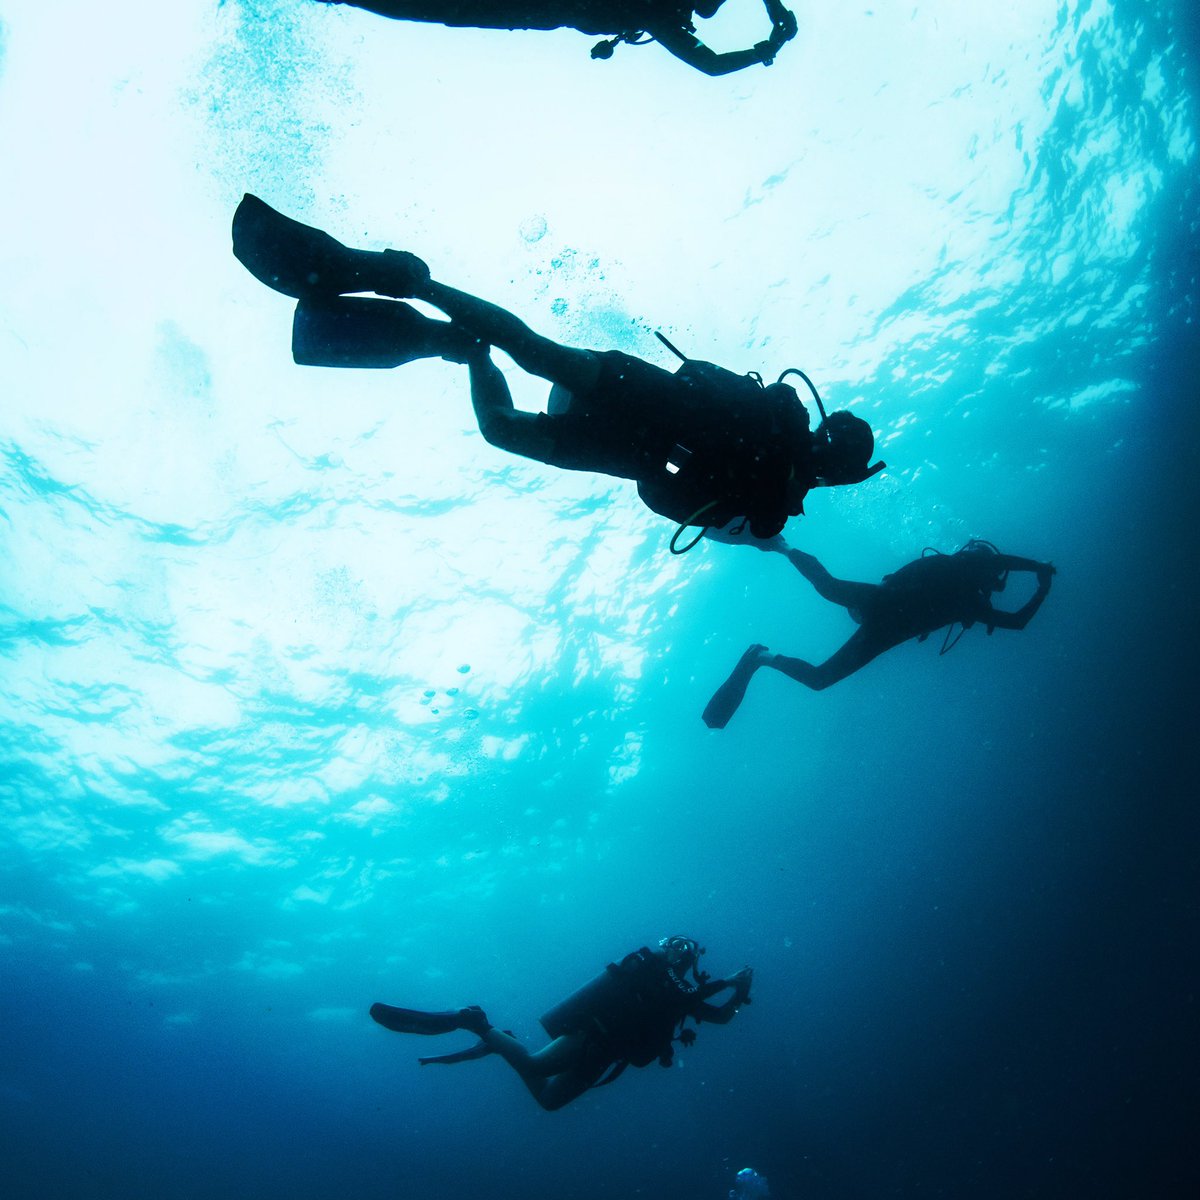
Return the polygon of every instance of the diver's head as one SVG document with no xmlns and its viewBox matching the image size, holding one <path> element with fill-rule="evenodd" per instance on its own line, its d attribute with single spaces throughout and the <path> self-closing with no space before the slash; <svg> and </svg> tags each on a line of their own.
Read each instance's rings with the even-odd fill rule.
<svg viewBox="0 0 1200 1200">
<path fill-rule="evenodd" d="M 1002 565 L 1000 552 L 994 544 L 983 539 L 973 538 L 957 551 L 955 557 L 966 557 L 980 572 L 984 579 L 984 586 L 989 590 L 995 592 L 1004 590 L 1007 580 L 1008 571 Z"/>
<path fill-rule="evenodd" d="M 874 452 L 874 436 L 870 426 L 866 421 L 845 410 L 829 413 L 813 433 L 814 450 L 813 457 L 815 474 L 824 485 L 831 486 L 861 482 L 875 472 L 869 463 Z"/>
<path fill-rule="evenodd" d="M 764 510 L 749 515 L 749 526 L 751 535 L 755 538 L 761 540 L 769 540 L 781 534 L 787 523 L 790 513 L 777 509 Z"/>
<path fill-rule="evenodd" d="M 663 952 L 669 967 L 677 974 L 681 975 L 689 970 L 695 970 L 699 956 L 703 952 L 696 940 L 680 935 L 673 935 L 660 940 L 659 947 Z"/>
<path fill-rule="evenodd" d="M 704 20 L 713 17 L 725 0 L 694 0 L 693 6 L 693 10 L 696 15 Z"/>
</svg>

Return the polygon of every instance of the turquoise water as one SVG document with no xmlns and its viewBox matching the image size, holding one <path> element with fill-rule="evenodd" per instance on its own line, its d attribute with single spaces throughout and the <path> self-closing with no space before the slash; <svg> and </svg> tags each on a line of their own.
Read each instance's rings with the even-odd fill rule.
<svg viewBox="0 0 1200 1200">
<path fill-rule="evenodd" d="M 592 63 L 585 35 L 420 28 L 304 1 L 96 5 L 11 0 L 0 9 L 0 208 L 6 232 L 0 276 L 0 798 L 0 1192 L 9 1197 L 721 1197 L 749 1164 L 786 1197 L 1169 1197 L 1194 1195 L 1196 825 L 1186 768 L 1194 739 L 1197 38 L 1185 3 L 797 6 L 800 33 L 772 66 L 712 81 L 647 45 Z M 700 357 L 771 376 L 793 365 L 874 424 L 889 470 L 866 485 L 814 494 L 787 536 L 843 576 L 874 581 L 930 544 L 949 550 L 975 535 L 1059 566 L 1050 600 L 1023 634 L 970 632 L 950 656 L 909 643 L 825 694 L 761 676 L 729 729 L 710 733 L 698 713 L 748 642 L 819 660 L 852 628 L 779 558 L 712 544 L 672 559 L 669 524 L 642 509 L 630 484 L 506 458 L 475 432 L 461 369 L 437 361 L 377 374 L 297 369 L 288 356 L 290 305 L 252 280 L 229 254 L 228 220 L 244 190 L 358 245 L 411 247 L 445 280 L 503 303 L 550 337 L 670 363 L 653 330 Z M 649 1068 L 546 1115 L 498 1060 L 421 1071 L 416 1046 L 366 1019 L 372 1000 L 434 1008 L 473 1003 L 535 1043 L 538 1015 L 616 956 L 676 930 L 701 938 L 710 971 L 756 967 L 754 1000 L 728 1028 L 705 1027 L 671 1072 Z M 738 46 L 761 36 L 752 6 L 711 35 Z M 510 369 L 517 402 L 537 406 L 546 388 Z"/>
</svg>

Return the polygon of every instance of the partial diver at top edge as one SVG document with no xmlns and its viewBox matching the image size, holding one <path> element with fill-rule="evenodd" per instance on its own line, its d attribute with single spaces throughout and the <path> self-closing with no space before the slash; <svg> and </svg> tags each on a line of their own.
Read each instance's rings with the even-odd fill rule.
<svg viewBox="0 0 1200 1200">
<path fill-rule="evenodd" d="M 394 19 L 451 26 L 516 30 L 546 30 L 573 28 L 590 35 L 608 35 L 590 51 L 592 59 L 609 59 L 619 44 L 640 45 L 655 41 L 682 61 L 709 76 L 721 76 L 756 65 L 770 66 L 782 46 L 797 34 L 796 17 L 778 0 L 762 0 L 772 27 L 767 38 L 746 49 L 723 52 L 713 51 L 698 38 L 694 18 L 712 18 L 727 0 L 571 0 L 317 0 L 326 4 L 344 4 Z"/>
<path fill-rule="evenodd" d="M 663 340 L 685 362 L 673 373 L 626 353 L 566 347 L 538 334 L 504 308 L 432 280 L 427 264 L 409 252 L 351 250 L 324 232 L 282 215 L 256 196 L 246 195 L 235 212 L 232 228 L 234 255 L 262 284 L 298 300 L 293 323 L 292 358 L 301 365 L 383 369 L 434 356 L 468 367 L 472 406 L 483 437 L 495 447 L 553 466 L 635 480 L 646 507 L 678 524 L 672 551 L 686 526 L 701 528 L 685 549 L 709 529 L 725 529 L 740 520 L 737 532 L 762 541 L 780 533 L 790 517 L 802 514 L 809 489 L 860 483 L 881 471 L 885 464 L 872 462 L 875 438 L 868 422 L 846 410 L 827 413 L 808 376 L 792 367 L 812 391 L 822 418 L 816 428 L 795 389 L 781 381 L 765 386 L 760 378 L 685 357 Z M 517 411 L 503 374 L 489 356 L 492 346 L 504 351 L 520 368 L 551 383 L 546 412 Z M 450 320 L 436 320 L 397 300 L 348 295 L 359 292 L 417 299 L 443 311 Z"/>
</svg>

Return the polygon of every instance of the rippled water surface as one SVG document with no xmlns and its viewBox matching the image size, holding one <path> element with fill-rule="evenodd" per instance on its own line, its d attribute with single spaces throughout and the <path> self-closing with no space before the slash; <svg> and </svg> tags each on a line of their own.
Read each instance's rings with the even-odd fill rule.
<svg viewBox="0 0 1200 1200">
<path fill-rule="evenodd" d="M 1186 1146 L 1195 1104 L 1195 817 L 1183 766 L 1194 732 L 1197 144 L 1195 27 L 1182 1 L 796 6 L 800 33 L 771 66 L 709 80 L 651 44 L 591 62 L 585 34 L 449 30 L 301 0 L 14 3 L 0 8 L 0 529 L 0 1192 L 16 1197 L 725 1197 L 738 1167 L 757 1166 L 779 1197 L 1185 1197 L 1199 1182 Z M 771 376 L 802 366 L 830 402 L 870 419 L 889 469 L 865 485 L 814 494 L 787 536 L 843 576 L 873 581 L 921 551 L 981 536 L 1060 568 L 1050 600 L 1024 634 L 971 632 L 950 656 L 910 643 L 824 694 L 761 677 L 728 730 L 708 732 L 698 713 L 748 642 L 823 659 L 851 628 L 778 557 L 712 544 L 672 558 L 670 524 L 643 509 L 629 482 L 548 469 L 495 451 L 477 435 L 462 369 L 435 359 L 393 372 L 322 371 L 291 364 L 289 302 L 258 285 L 229 254 L 229 218 L 246 190 L 356 246 L 412 248 L 446 281 L 503 303 L 552 338 L 673 364 L 654 330 L 695 356 Z M 673 1071 L 637 1071 L 558 1114 L 542 1114 L 498 1061 L 419 1071 L 413 1046 L 365 1018 L 372 1000 L 438 1008 L 474 1002 L 533 1042 L 538 1014 L 626 950 L 680 929 L 704 940 L 710 971 L 756 966 L 755 999 L 729 1028 L 705 1027 Z M 718 48 L 757 41 L 765 18 L 745 0 L 708 34 Z M 519 405 L 538 407 L 547 389 L 501 359 Z"/>
</svg>

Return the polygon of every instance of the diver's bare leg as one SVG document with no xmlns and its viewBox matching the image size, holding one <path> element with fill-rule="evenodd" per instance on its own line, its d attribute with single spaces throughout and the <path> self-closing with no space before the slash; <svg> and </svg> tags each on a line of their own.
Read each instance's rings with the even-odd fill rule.
<svg viewBox="0 0 1200 1200">
<path fill-rule="evenodd" d="M 488 1029 L 481 1035 L 483 1040 L 493 1052 L 499 1055 L 525 1080 L 542 1080 L 571 1069 L 579 1063 L 584 1045 L 583 1035 L 575 1034 L 558 1037 L 537 1052 L 531 1052 L 512 1035 L 494 1027 Z"/>
<path fill-rule="evenodd" d="M 759 665 L 776 670 L 816 691 L 824 690 L 859 670 L 879 655 L 905 639 L 887 640 L 878 638 L 865 628 L 859 628 L 838 651 L 822 664 L 814 665 L 802 660 L 781 655 L 765 655 Z"/>
<path fill-rule="evenodd" d="M 481 347 L 467 359 L 470 376 L 471 400 L 480 431 L 490 444 L 506 451 L 544 462 L 551 461 L 554 444 L 544 417 L 515 409 L 507 383 L 502 373 L 489 356 L 486 347 Z"/>
<path fill-rule="evenodd" d="M 605 1063 L 594 1067 L 583 1067 L 554 1076 L 545 1081 L 545 1088 L 535 1097 L 542 1108 L 551 1111 L 558 1110 L 581 1095 L 597 1083 L 604 1073 L 609 1064 Z"/>
<path fill-rule="evenodd" d="M 813 556 L 793 548 L 787 551 L 787 558 L 823 598 L 842 607 L 860 610 L 869 603 L 879 586 L 837 579 Z"/>
<path fill-rule="evenodd" d="M 563 346 L 535 332 L 513 314 L 496 305 L 434 281 L 418 281 L 413 290 L 413 297 L 431 304 L 445 313 L 455 323 L 480 340 L 503 350 L 524 370 L 578 393 L 590 391 L 598 382 L 600 366 L 597 356 L 592 351 Z"/>
<path fill-rule="evenodd" d="M 399 0 L 318 0 L 331 5 L 344 4 L 362 9 L 383 16 L 398 19 L 403 19 L 408 16 L 409 8 Z"/>
<path fill-rule="evenodd" d="M 432 280 L 426 262 L 410 252 L 389 249 L 377 252 L 340 247 L 338 255 L 346 260 L 341 267 L 346 276 L 336 290 L 340 295 L 352 291 L 372 290 L 383 297 L 423 300 L 444 312 L 453 323 L 469 335 L 507 352 L 522 369 L 578 393 L 590 391 L 599 380 L 600 362 L 595 352 L 563 346 L 533 331 L 516 316 L 497 305 Z"/>
<path fill-rule="evenodd" d="M 512 1036 L 492 1027 L 483 1036 L 483 1040 L 516 1071 L 539 1105 L 550 1110 L 560 1108 L 586 1090 L 602 1075 L 608 1063 L 588 1061 L 585 1035 L 573 1034 L 556 1038 L 540 1051 L 530 1052 Z"/>
</svg>

